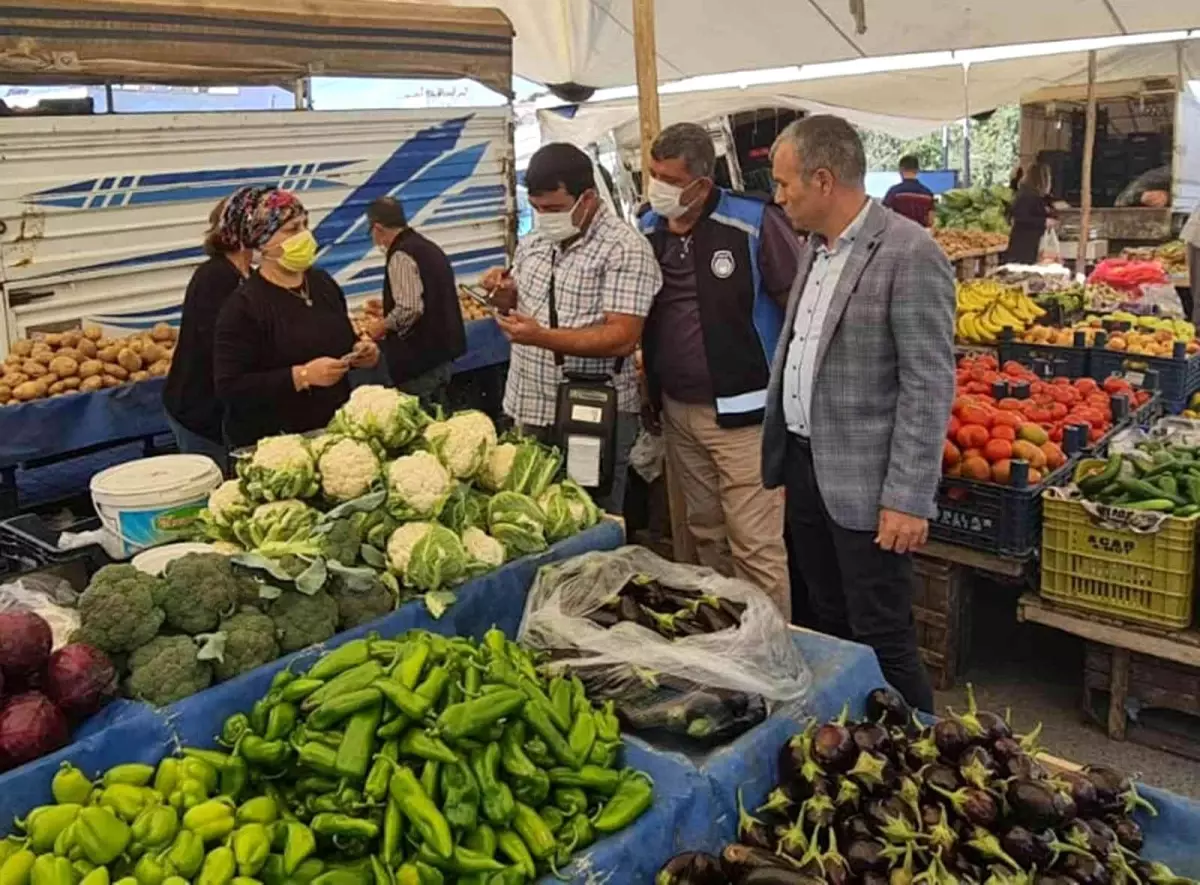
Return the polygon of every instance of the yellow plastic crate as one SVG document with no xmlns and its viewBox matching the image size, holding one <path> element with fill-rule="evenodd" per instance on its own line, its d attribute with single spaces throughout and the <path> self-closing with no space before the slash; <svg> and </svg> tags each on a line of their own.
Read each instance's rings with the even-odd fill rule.
<svg viewBox="0 0 1200 885">
<path fill-rule="evenodd" d="M 1043 501 L 1041 596 L 1055 603 L 1115 617 L 1171 629 L 1190 627 L 1193 617 L 1197 530 L 1200 514 L 1184 519 L 1168 518 L 1159 532 L 1148 534 L 1108 529 L 1097 524 L 1081 503 L 1047 496 Z"/>
</svg>

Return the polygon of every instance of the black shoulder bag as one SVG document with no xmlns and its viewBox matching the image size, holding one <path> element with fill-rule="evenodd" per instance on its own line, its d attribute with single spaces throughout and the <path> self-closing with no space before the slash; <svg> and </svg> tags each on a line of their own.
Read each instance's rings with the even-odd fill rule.
<svg viewBox="0 0 1200 885">
<path fill-rule="evenodd" d="M 563 377 L 557 388 L 554 437 L 565 456 L 567 476 L 595 495 L 605 495 L 611 490 L 614 474 L 618 397 L 612 378 L 622 370 L 624 358 L 616 358 L 611 374 L 598 374 L 566 371 L 564 355 L 554 351 L 554 360 Z M 558 328 L 558 316 L 555 297 L 555 268 L 552 260 L 548 301 L 550 328 Z"/>
</svg>

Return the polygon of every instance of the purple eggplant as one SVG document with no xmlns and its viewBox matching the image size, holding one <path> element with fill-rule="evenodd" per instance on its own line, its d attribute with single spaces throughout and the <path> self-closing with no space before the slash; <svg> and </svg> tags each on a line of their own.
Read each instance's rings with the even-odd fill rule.
<svg viewBox="0 0 1200 885">
<path fill-rule="evenodd" d="M 1047 869 L 1053 856 L 1051 845 L 1055 840 L 1053 833 L 1048 831 L 1037 833 L 1025 827 L 1017 825 L 1010 828 L 1001 836 L 1000 843 L 1004 851 L 1025 869 Z"/>
<path fill-rule="evenodd" d="M 893 741 L 888 729 L 878 723 L 866 722 L 852 726 L 852 735 L 855 743 L 859 750 L 886 756 L 890 756 L 893 750 Z"/>
<path fill-rule="evenodd" d="M 793 863 L 786 858 L 765 849 L 748 846 L 737 843 L 730 843 L 723 848 L 720 859 L 721 869 L 732 882 L 740 882 L 751 870 L 763 867 L 782 869 L 794 869 Z"/>
<path fill-rule="evenodd" d="M 938 761 L 941 755 L 931 727 L 921 730 L 908 744 L 904 749 L 902 754 L 904 763 L 910 771 L 917 772 L 925 766 Z"/>
<path fill-rule="evenodd" d="M 884 847 L 878 840 L 857 840 L 849 843 L 845 851 L 847 865 L 852 875 L 861 877 L 868 873 L 887 873 L 892 863 L 883 852 Z"/>
<path fill-rule="evenodd" d="M 939 763 L 927 766 L 921 771 L 919 776 L 923 785 L 926 789 L 926 797 L 933 797 L 931 792 L 934 787 L 950 792 L 960 789 L 964 784 L 957 770 L 951 766 Z"/>
<path fill-rule="evenodd" d="M 760 867 L 752 870 L 739 880 L 737 885 L 823 885 L 824 879 L 820 877 L 808 875 L 798 870 L 768 867 Z"/>
<path fill-rule="evenodd" d="M 1135 852 L 1140 852 L 1144 843 L 1144 836 L 1141 827 L 1133 819 L 1126 817 L 1112 817 L 1108 822 L 1121 845 L 1128 850 Z"/>
<path fill-rule="evenodd" d="M 869 871 L 860 876 L 860 885 L 890 885 L 890 876 L 885 872 L 879 872 Z"/>
<path fill-rule="evenodd" d="M 1061 864 L 1061 870 L 1067 877 L 1080 885 L 1110 885 L 1112 878 L 1104 862 L 1090 855 L 1082 854 L 1068 854 Z"/>
<path fill-rule="evenodd" d="M 737 836 L 738 841 L 745 845 L 773 851 L 776 845 L 773 830 L 765 821 L 751 815 L 747 812 L 743 802 L 742 792 L 740 787 L 737 794 L 738 819 Z"/>
<path fill-rule="evenodd" d="M 1139 795 L 1135 786 L 1130 778 L 1114 769 L 1102 766 L 1089 766 L 1084 767 L 1084 773 L 1092 782 L 1096 788 L 1097 800 L 1103 813 L 1110 814 L 1132 814 L 1135 809 L 1141 808 L 1153 816 L 1158 815 L 1154 806 Z"/>
<path fill-rule="evenodd" d="M 1004 849 L 1000 840 L 991 831 L 979 826 L 975 826 L 969 831 L 969 836 L 963 844 L 964 853 L 977 860 L 985 866 L 997 862 L 1005 865 L 1015 872 L 1022 872 L 1022 866 L 1011 856 Z"/>
<path fill-rule="evenodd" d="M 868 722 L 880 724 L 887 726 L 903 726 L 909 721 L 911 713 L 909 707 L 900 695 L 889 688 L 881 688 L 874 689 L 868 694 L 865 702 L 866 718 Z"/>
<path fill-rule="evenodd" d="M 801 817 L 785 826 L 777 827 L 775 833 L 777 844 L 777 853 L 791 858 L 796 861 L 800 861 L 808 850 L 810 842 L 805 826 L 805 821 Z"/>
<path fill-rule="evenodd" d="M 1040 831 L 1048 828 L 1055 829 L 1064 825 L 1073 817 L 1073 803 L 1066 797 L 1053 789 L 1045 782 L 1021 779 L 1010 781 L 1007 787 L 1005 796 L 1015 822 L 1035 831 Z"/>
<path fill-rule="evenodd" d="M 996 771 L 996 763 L 990 752 L 982 746 L 975 745 L 968 748 L 958 760 L 958 770 L 965 782 L 979 789 L 988 789 Z"/>
<path fill-rule="evenodd" d="M 865 807 L 866 817 L 879 836 L 889 842 L 900 843 L 918 838 L 919 832 L 914 812 L 906 803 L 897 797 L 893 796 L 887 798 L 871 799 Z"/>
<path fill-rule="evenodd" d="M 795 806 L 794 790 L 790 784 L 786 783 L 769 792 L 765 803 L 755 810 L 755 814 L 784 814 Z"/>
<path fill-rule="evenodd" d="M 941 719 L 933 727 L 933 738 L 941 757 L 948 762 L 953 762 L 957 760 L 971 743 L 972 739 L 966 727 L 959 721 L 955 719 Z"/>
<path fill-rule="evenodd" d="M 945 801 L 957 816 L 973 826 L 992 828 L 999 818 L 1000 810 L 996 800 L 991 793 L 972 787 L 964 787 L 952 792 L 944 790 L 936 786 L 930 788 Z"/>
<path fill-rule="evenodd" d="M 826 723 L 817 728 L 812 740 L 811 756 L 817 764 L 827 771 L 837 773 L 843 773 L 850 770 L 854 765 L 858 753 L 851 731 L 844 723 L 849 709 L 844 708 L 841 717 L 837 720 Z"/>
<path fill-rule="evenodd" d="M 720 859 L 703 852 L 687 852 L 675 856 L 661 868 L 654 881 L 654 885 L 730 885 L 730 880 L 722 869 Z"/>
<path fill-rule="evenodd" d="M 1065 771 L 1056 775 L 1054 779 L 1065 787 L 1075 804 L 1079 815 L 1087 817 L 1100 813 L 1102 810 L 1099 796 L 1094 783 L 1087 775 L 1080 772 Z"/>
<path fill-rule="evenodd" d="M 856 814 L 843 819 L 838 825 L 838 834 L 840 838 L 848 843 L 861 840 L 874 838 L 874 830 L 866 817 L 860 814 Z"/>
<path fill-rule="evenodd" d="M 878 792 L 894 784 L 896 780 L 895 768 L 886 756 L 873 752 L 861 751 L 852 767 L 846 772 L 846 777 L 855 781 L 864 789 L 870 792 Z"/>
</svg>

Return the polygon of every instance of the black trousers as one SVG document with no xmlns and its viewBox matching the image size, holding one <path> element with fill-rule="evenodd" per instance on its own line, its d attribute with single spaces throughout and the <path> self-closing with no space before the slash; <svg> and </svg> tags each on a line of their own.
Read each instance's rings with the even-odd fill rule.
<svg viewBox="0 0 1200 885">
<path fill-rule="evenodd" d="M 882 550 L 874 543 L 875 531 L 852 531 L 837 524 L 826 510 L 818 487 L 811 450 L 806 440 L 790 434 L 785 469 L 788 526 L 797 567 L 807 587 L 810 611 L 819 631 L 872 646 L 884 676 L 912 707 L 933 713 L 933 691 L 919 654 L 912 611 L 913 577 L 911 557 Z"/>
</svg>

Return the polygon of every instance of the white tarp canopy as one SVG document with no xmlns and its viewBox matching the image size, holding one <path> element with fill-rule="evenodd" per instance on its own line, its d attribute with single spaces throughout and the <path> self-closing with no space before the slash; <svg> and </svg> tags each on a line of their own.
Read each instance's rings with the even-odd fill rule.
<svg viewBox="0 0 1200 885">
<path fill-rule="evenodd" d="M 1092 37 L 1116 36 L 1200 27 L 1199 0 L 1014 0 L 948 4 L 945 0 L 863 0 L 865 31 L 861 32 L 848 0 L 785 0 L 736 3 L 728 0 L 655 0 L 659 80 L 856 58 Z M 596 88 L 630 85 L 636 81 L 633 43 L 632 0 L 449 0 L 455 5 L 500 7 L 512 21 L 516 34 L 514 69 L 521 76 L 546 84 L 574 83 Z"/>
<path fill-rule="evenodd" d="M 793 81 L 784 83 L 686 93 L 660 92 L 662 126 L 687 120 L 699 122 L 728 114 L 768 107 L 788 107 L 812 113 L 836 113 L 861 126 L 905 138 L 917 137 L 965 116 L 963 70 L 960 64 L 943 67 Z M 972 65 L 969 70 L 969 107 L 972 114 L 988 111 L 1046 87 L 1087 83 L 1087 54 L 1083 52 L 1005 60 Z M 613 130 L 623 148 L 639 144 L 637 99 L 629 98 L 538 111 L 538 118 L 544 141 L 566 140 L 586 146 Z M 1176 75 L 1177 63 L 1176 43 L 1114 48 L 1098 52 L 1097 82 L 1109 82 Z M 1200 39 L 1183 42 L 1185 77 L 1200 77 Z"/>
</svg>

